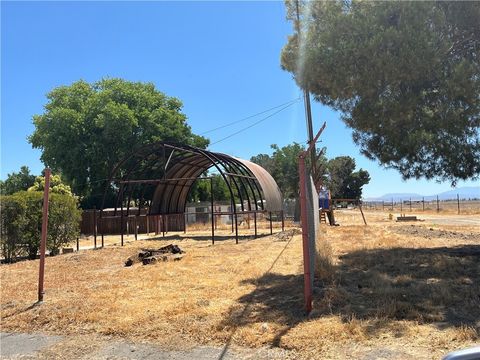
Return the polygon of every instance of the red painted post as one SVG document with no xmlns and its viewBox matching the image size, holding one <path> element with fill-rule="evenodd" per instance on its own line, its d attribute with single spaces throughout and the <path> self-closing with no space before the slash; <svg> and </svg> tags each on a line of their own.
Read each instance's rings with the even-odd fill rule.
<svg viewBox="0 0 480 360">
<path fill-rule="evenodd" d="M 43 302 L 44 292 L 44 278 L 45 258 L 46 244 L 48 225 L 48 209 L 50 177 L 50 169 L 46 167 L 45 172 L 45 182 L 43 204 L 42 227 L 41 241 L 40 246 L 40 258 L 39 273 L 38 296 L 38 303 Z"/>
<path fill-rule="evenodd" d="M 94 236 L 94 249 L 98 248 L 97 247 L 97 219 L 96 210 L 96 206 L 94 206 L 93 213 L 93 222 L 94 230 L 93 228 Z"/>
<path fill-rule="evenodd" d="M 302 234 L 303 250 L 304 272 L 304 289 L 305 311 L 308 313 L 310 313 L 312 309 L 312 290 L 310 284 L 311 275 L 310 272 L 310 256 L 308 238 L 307 208 L 306 199 L 306 195 L 305 162 L 305 153 L 302 153 L 299 157 L 298 166 L 299 170 L 300 184 L 300 198 L 301 218 Z"/>
</svg>

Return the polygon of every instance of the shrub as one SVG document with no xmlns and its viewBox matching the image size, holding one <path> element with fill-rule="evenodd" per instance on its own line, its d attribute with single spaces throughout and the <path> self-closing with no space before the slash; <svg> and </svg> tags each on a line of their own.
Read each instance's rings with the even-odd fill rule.
<svg viewBox="0 0 480 360">
<path fill-rule="evenodd" d="M 78 209 L 78 204 L 76 198 L 68 195 L 52 194 L 49 212 L 49 222 L 47 247 L 51 255 L 54 255 L 58 254 L 61 247 L 68 244 L 78 236 L 79 232 L 79 225 L 81 218 L 81 210 Z"/>
<path fill-rule="evenodd" d="M 7 262 L 19 256 L 27 256 L 31 259 L 36 258 L 40 246 L 43 200 L 43 193 L 35 191 L 22 191 L 9 196 L 3 196 L 1 200 L 1 215 L 2 235 L 1 242 L 3 255 Z M 74 196 L 51 193 L 49 200 L 49 212 L 47 246 L 51 256 L 58 254 L 61 246 L 67 244 L 75 238 L 79 232 L 79 224 L 81 213 L 77 206 L 77 200 Z"/>
<path fill-rule="evenodd" d="M 21 231 L 24 227 L 25 202 L 18 201 L 10 196 L 2 196 L 0 199 L 0 209 L 1 207 L 0 216 L 0 239 L 2 256 L 6 262 L 12 262 L 12 260 L 19 256 L 22 249 L 21 246 Z"/>
</svg>

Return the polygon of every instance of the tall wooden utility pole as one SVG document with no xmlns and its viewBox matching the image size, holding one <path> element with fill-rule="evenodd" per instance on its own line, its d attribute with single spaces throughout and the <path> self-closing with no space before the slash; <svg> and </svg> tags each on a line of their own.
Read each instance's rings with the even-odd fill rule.
<svg viewBox="0 0 480 360">
<path fill-rule="evenodd" d="M 305 84 L 303 91 L 304 104 L 306 121 L 307 125 L 308 143 L 310 145 L 312 145 L 313 137 L 313 128 L 311 110 L 311 105 L 309 92 L 308 85 Z M 296 0 L 296 17 L 297 17 L 295 25 L 297 33 L 298 49 L 299 53 L 301 50 L 301 32 L 300 13 L 299 0 Z M 310 151 L 311 162 L 312 176 L 315 181 L 317 181 L 315 172 L 316 170 L 316 148 L 314 143 L 311 153 Z M 301 56 L 300 52 L 298 56 Z"/>
</svg>

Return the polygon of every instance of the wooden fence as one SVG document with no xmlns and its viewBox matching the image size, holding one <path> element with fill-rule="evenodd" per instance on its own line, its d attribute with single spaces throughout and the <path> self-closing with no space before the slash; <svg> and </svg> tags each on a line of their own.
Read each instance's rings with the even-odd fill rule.
<svg viewBox="0 0 480 360">
<path fill-rule="evenodd" d="M 155 215 L 150 216 L 143 212 L 138 215 L 121 216 L 120 211 L 115 214 L 113 210 L 107 210 L 103 211 L 95 210 L 83 210 L 80 227 L 81 233 L 85 235 L 93 235 L 95 232 L 95 227 L 98 235 L 102 234 L 115 235 L 122 233 L 122 219 L 123 221 L 123 234 L 134 234 L 137 227 L 137 233 L 142 233 L 153 232 L 160 233 L 164 231 L 184 231 L 185 214 Z"/>
</svg>

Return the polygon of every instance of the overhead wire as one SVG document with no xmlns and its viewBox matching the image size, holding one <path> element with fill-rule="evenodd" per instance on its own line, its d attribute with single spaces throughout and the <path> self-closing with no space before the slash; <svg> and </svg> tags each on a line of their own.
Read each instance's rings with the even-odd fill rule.
<svg viewBox="0 0 480 360">
<path fill-rule="evenodd" d="M 297 97 L 297 98 L 268 109 L 249 116 L 243 118 L 226 124 L 209 130 L 201 133 L 198 135 L 203 135 L 228 127 L 247 120 L 255 117 L 269 112 L 273 110 L 277 109 L 286 105 L 291 104 L 298 102 L 301 98 L 302 97 Z"/>
<path fill-rule="evenodd" d="M 298 102 L 300 98 L 299 98 L 294 102 L 292 102 L 278 110 L 271 114 L 257 121 L 252 124 L 237 131 L 210 144 L 210 146 L 213 145 L 217 144 L 236 135 L 253 127 L 263 122 L 277 114 L 281 112 Z"/>
</svg>

